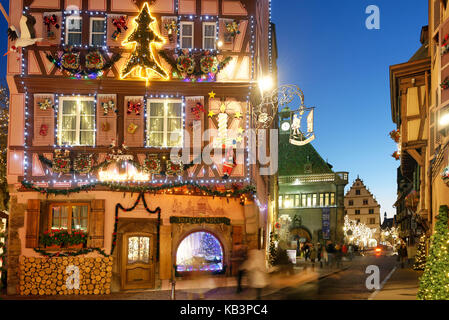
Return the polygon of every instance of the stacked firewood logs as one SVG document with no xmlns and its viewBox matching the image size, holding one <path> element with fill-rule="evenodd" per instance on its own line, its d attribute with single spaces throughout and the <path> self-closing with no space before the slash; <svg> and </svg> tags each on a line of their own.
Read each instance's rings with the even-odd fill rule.
<svg viewBox="0 0 449 320">
<path fill-rule="evenodd" d="M 81 257 L 57 257 L 49 258 L 45 257 L 41 258 L 29 257 L 20 256 L 19 279 L 19 291 L 21 295 L 65 295 L 110 294 L 113 257 L 99 257 L 93 258 Z M 67 266 L 76 266 L 79 270 L 79 288 L 73 287 L 73 282 L 69 280 L 69 287 L 67 287 L 67 280 L 69 276 L 73 276 L 73 272 L 67 273 Z"/>
</svg>

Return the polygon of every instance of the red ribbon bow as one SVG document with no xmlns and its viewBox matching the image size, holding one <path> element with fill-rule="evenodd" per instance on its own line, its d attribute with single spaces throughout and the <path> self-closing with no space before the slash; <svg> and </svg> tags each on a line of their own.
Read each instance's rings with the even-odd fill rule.
<svg viewBox="0 0 449 320">
<path fill-rule="evenodd" d="M 59 29 L 60 27 L 58 23 L 57 25 L 57 16 L 55 15 L 53 15 L 49 17 L 48 16 L 44 17 L 44 24 L 46 25 L 48 33 L 50 30 L 50 26 L 53 25 L 54 25 L 56 29 Z"/>
<path fill-rule="evenodd" d="M 191 108 L 192 113 L 195 115 L 196 120 L 200 120 L 200 112 L 205 112 L 204 107 L 201 103 L 198 102 L 195 107 Z"/>
<path fill-rule="evenodd" d="M 118 19 L 113 19 L 113 24 L 117 29 L 117 31 L 121 33 L 121 32 L 122 27 L 125 31 L 128 29 L 127 24 L 127 22 L 124 16 L 122 16 Z"/>
<path fill-rule="evenodd" d="M 42 124 L 40 130 L 40 132 L 39 132 L 41 136 L 46 136 L 48 131 L 48 126 L 44 124 Z"/>
<path fill-rule="evenodd" d="M 128 101 L 128 108 L 127 113 L 130 114 L 131 114 L 134 110 L 136 115 L 140 115 L 140 113 L 141 103 L 133 103 L 130 101 Z"/>
</svg>

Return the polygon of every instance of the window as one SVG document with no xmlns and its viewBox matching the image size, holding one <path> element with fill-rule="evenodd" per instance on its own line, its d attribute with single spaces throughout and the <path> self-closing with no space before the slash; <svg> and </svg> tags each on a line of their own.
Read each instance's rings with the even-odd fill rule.
<svg viewBox="0 0 449 320">
<path fill-rule="evenodd" d="M 193 48 L 194 35 L 193 34 L 194 26 L 193 22 L 181 22 L 180 27 L 181 25 L 180 30 L 181 48 Z"/>
<path fill-rule="evenodd" d="M 66 98 L 62 96 L 59 100 L 58 118 L 59 116 L 58 127 L 58 145 L 81 145 L 94 146 L 95 142 L 95 112 L 94 97 L 70 97 Z"/>
<path fill-rule="evenodd" d="M 91 18 L 90 23 L 91 23 L 90 28 L 90 45 L 97 46 L 104 46 L 105 44 L 105 25 L 106 23 L 105 18 Z"/>
<path fill-rule="evenodd" d="M 326 193 L 325 196 L 325 205 L 326 207 L 330 205 L 330 197 L 329 193 Z"/>
<path fill-rule="evenodd" d="M 69 45 L 81 45 L 82 43 L 82 17 L 78 16 L 68 16 L 66 19 L 66 36 L 65 43 Z"/>
<path fill-rule="evenodd" d="M 128 264 L 138 263 L 136 262 L 149 263 L 150 245 L 150 238 L 145 236 L 140 237 L 136 236 L 137 237 L 128 237 Z"/>
<path fill-rule="evenodd" d="M 368 199 L 364 199 L 363 201 L 363 205 L 368 205 Z"/>
<path fill-rule="evenodd" d="M 302 207 L 307 207 L 307 196 L 306 194 L 302 194 Z"/>
<path fill-rule="evenodd" d="M 307 207 L 311 207 L 312 205 L 312 194 L 307 194 Z"/>
<path fill-rule="evenodd" d="M 360 219 L 356 219 L 357 224 L 361 223 L 360 222 Z"/>
<path fill-rule="evenodd" d="M 315 207 L 317 206 L 317 194 L 313 194 L 312 197 L 312 206 Z"/>
<path fill-rule="evenodd" d="M 294 206 L 296 207 L 300 207 L 300 195 L 295 195 L 295 202 Z"/>
<path fill-rule="evenodd" d="M 89 204 L 53 204 L 50 206 L 49 229 L 64 229 L 70 231 L 68 232 L 79 230 L 86 232 L 88 231 Z"/>
<path fill-rule="evenodd" d="M 369 224 L 375 224 L 376 223 L 376 219 L 374 218 L 370 218 L 369 220 Z"/>
<path fill-rule="evenodd" d="M 360 195 L 361 193 L 360 194 L 360 189 L 357 189 L 356 191 L 356 195 Z"/>
<path fill-rule="evenodd" d="M 148 113 L 147 128 L 148 135 L 147 142 L 147 146 L 160 147 L 178 147 L 182 146 L 183 136 L 183 104 L 181 100 L 175 100 L 167 99 L 163 100 L 153 99 L 149 99 L 147 103 L 147 115 Z"/>
<path fill-rule="evenodd" d="M 360 214 L 360 210 L 358 209 L 356 209 L 355 212 L 356 215 L 359 215 Z"/>
<path fill-rule="evenodd" d="M 320 207 L 324 207 L 324 194 L 322 193 L 320 193 L 319 197 L 320 195 L 319 205 Z"/>
<path fill-rule="evenodd" d="M 203 23 L 203 48 L 206 49 L 215 49 L 216 47 L 216 23 L 214 22 L 207 22 Z"/>
<path fill-rule="evenodd" d="M 369 214 L 374 214 L 374 209 L 369 209 Z"/>
<path fill-rule="evenodd" d="M 283 196 L 279 196 L 279 208 L 283 208 Z"/>
<path fill-rule="evenodd" d="M 330 195 L 331 199 L 330 200 L 330 205 L 333 206 L 335 205 L 335 193 L 331 193 Z"/>
<path fill-rule="evenodd" d="M 349 200 L 348 204 L 349 206 L 353 206 L 353 200 Z"/>
</svg>

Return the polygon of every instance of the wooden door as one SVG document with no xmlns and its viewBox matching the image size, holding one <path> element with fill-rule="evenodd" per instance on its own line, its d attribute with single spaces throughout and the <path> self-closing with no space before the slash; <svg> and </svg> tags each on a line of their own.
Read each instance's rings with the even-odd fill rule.
<svg viewBox="0 0 449 320">
<path fill-rule="evenodd" d="M 155 266 L 154 262 L 155 256 L 154 235 L 146 233 L 128 233 L 123 235 L 122 252 L 122 264 L 121 281 L 122 289 L 147 289 L 154 288 L 155 284 Z"/>
</svg>

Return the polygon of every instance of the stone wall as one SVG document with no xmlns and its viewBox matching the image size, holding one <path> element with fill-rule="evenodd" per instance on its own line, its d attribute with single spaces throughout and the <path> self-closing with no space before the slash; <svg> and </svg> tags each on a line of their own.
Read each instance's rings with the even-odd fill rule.
<svg viewBox="0 0 449 320">
<path fill-rule="evenodd" d="M 59 257 L 49 258 L 45 257 L 39 258 L 21 256 L 19 264 L 19 276 L 20 282 L 19 291 L 20 295 L 49 295 L 108 294 L 110 293 L 113 261 L 113 257 Z M 77 278 L 75 268 L 79 271 L 79 281 Z"/>
</svg>

